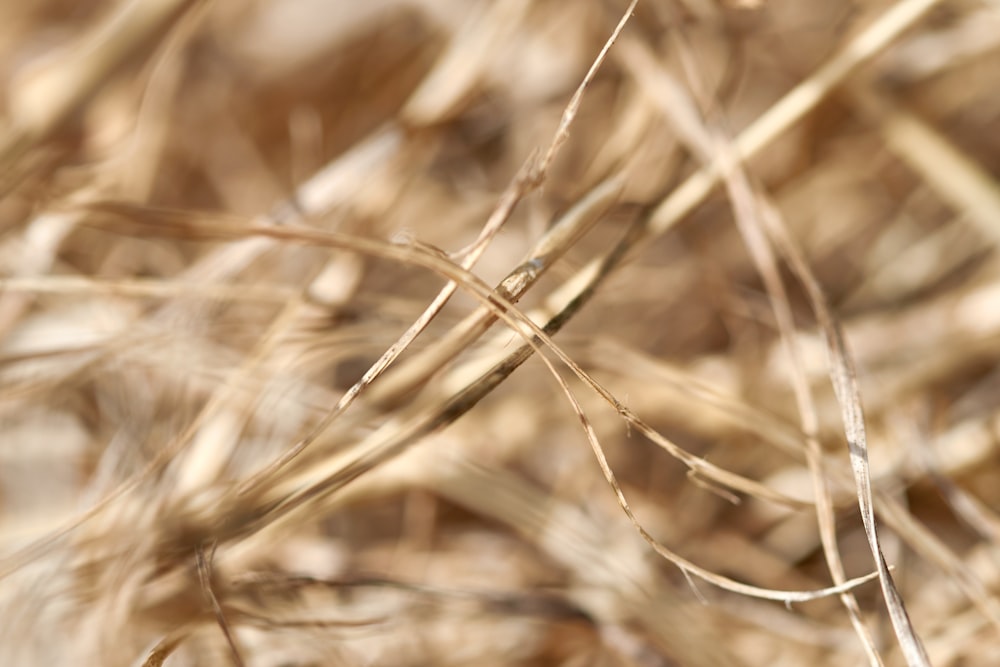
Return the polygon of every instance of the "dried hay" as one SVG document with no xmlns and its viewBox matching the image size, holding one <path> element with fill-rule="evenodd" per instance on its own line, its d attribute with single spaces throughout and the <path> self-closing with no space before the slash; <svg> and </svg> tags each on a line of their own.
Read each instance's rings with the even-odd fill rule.
<svg viewBox="0 0 1000 667">
<path fill-rule="evenodd" d="M 1000 11 L 991 4 L 902 0 L 892 3 L 493 0 L 55 2 L 0 5 L 0 273 L 0 665 L 276 665 L 991 665 L 1000 661 L 997 549 L 1000 291 L 993 245 L 1000 240 L 1000 153 L 993 138 L 1000 114 Z"/>
</svg>

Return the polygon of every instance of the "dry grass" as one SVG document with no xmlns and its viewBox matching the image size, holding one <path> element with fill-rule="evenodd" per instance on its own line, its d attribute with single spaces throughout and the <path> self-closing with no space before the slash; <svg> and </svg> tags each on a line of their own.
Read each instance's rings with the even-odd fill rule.
<svg viewBox="0 0 1000 667">
<path fill-rule="evenodd" d="M 209 665 L 992 665 L 1000 662 L 1000 459 L 996 444 L 1000 422 L 1000 271 L 994 257 L 1000 234 L 1000 80 L 1000 12 L 993 3 L 639 0 L 631 11 L 624 0 L 129 1 L 43 1 L 0 6 L 0 263 L 0 665 Z"/>
</svg>

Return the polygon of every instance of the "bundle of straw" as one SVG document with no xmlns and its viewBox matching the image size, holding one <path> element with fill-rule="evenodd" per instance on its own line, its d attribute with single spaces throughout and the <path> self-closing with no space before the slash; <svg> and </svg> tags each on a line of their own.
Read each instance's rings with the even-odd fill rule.
<svg viewBox="0 0 1000 667">
<path fill-rule="evenodd" d="M 1000 662 L 998 581 L 1000 380 L 999 147 L 1000 13 L 994 3 L 644 0 L 370 0 L 144 0 L 2 3 L 0 11 L 0 292 L 0 665 L 211 665 L 991 665 Z"/>
</svg>

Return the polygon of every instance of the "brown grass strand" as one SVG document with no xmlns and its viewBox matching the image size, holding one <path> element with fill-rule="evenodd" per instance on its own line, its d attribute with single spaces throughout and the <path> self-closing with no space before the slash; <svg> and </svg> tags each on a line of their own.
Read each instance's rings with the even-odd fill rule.
<svg viewBox="0 0 1000 667">
<path fill-rule="evenodd" d="M 830 357 L 830 377 L 842 409 L 842 417 L 858 493 L 859 507 L 871 551 L 877 567 L 884 600 L 892 621 L 893 627 L 908 664 L 913 665 L 929 665 L 929 659 L 923 644 L 913 628 L 903 602 L 882 553 L 876 529 L 864 417 L 855 371 L 839 324 L 830 310 L 821 288 L 773 209 L 765 208 L 763 218 L 772 237 L 799 280 L 805 286 L 815 313 L 826 340 Z"/>
<path fill-rule="evenodd" d="M 213 589 L 211 567 L 211 560 L 214 553 L 214 546 L 207 556 L 204 547 L 199 546 L 196 552 L 196 563 L 199 581 L 205 598 L 213 612 L 217 623 L 225 638 L 228 645 L 233 663 L 239 667 L 246 665 L 238 646 L 226 614 Z"/>
</svg>

